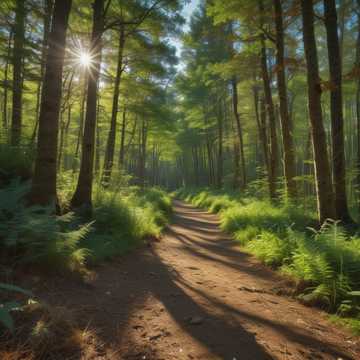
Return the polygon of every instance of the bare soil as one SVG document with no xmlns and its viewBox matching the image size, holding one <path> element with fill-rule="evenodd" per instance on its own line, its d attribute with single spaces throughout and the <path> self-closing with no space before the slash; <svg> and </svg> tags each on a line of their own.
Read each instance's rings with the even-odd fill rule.
<svg viewBox="0 0 360 360">
<path fill-rule="evenodd" d="M 58 355 L 56 349 L 43 357 L 51 359 L 165 359 L 218 359 L 241 360 L 284 359 L 360 359 L 360 342 L 358 338 L 328 322 L 324 313 L 316 309 L 303 306 L 291 298 L 278 294 L 278 289 L 286 288 L 286 281 L 274 272 L 260 264 L 256 259 L 245 253 L 226 235 L 219 230 L 217 217 L 178 201 L 174 203 L 174 221 L 161 240 L 109 264 L 96 268 L 97 277 L 85 283 L 70 279 L 52 278 L 46 282 L 35 285 L 37 293 L 41 299 L 54 306 L 64 306 L 74 312 L 84 338 L 82 345 L 71 353 Z"/>
</svg>

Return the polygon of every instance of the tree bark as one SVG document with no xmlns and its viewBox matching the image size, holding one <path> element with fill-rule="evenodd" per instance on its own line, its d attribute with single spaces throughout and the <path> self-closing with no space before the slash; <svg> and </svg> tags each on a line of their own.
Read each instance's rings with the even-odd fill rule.
<svg viewBox="0 0 360 360">
<path fill-rule="evenodd" d="M 336 218 L 348 222 L 351 220 L 347 205 L 346 184 L 346 166 L 345 162 L 343 118 L 342 79 L 342 69 L 338 34 L 338 30 L 336 6 L 335 0 L 324 0 L 324 6 L 325 24 L 327 35 L 327 40 L 329 67 L 331 85 L 330 94 L 332 149 L 332 164 L 335 202 Z"/>
<path fill-rule="evenodd" d="M 232 95 L 233 109 L 236 122 L 237 132 L 238 133 L 239 145 L 238 143 L 239 150 L 241 169 L 242 187 L 243 189 L 247 186 L 246 165 L 244 151 L 244 147 L 243 134 L 240 117 L 238 110 L 238 101 L 237 80 L 235 75 L 232 79 Z"/>
<path fill-rule="evenodd" d="M 301 7 L 303 27 L 303 38 L 307 68 L 308 97 L 309 107 L 309 113 L 311 128 L 314 159 L 314 167 L 316 183 L 317 198 L 319 221 L 322 223 L 329 218 L 335 219 L 335 206 L 330 168 L 326 140 L 326 135 L 324 127 L 321 105 L 321 85 L 319 75 L 319 71 L 317 51 L 314 30 L 314 15 L 313 2 L 308 0 L 301 0 Z"/>
<path fill-rule="evenodd" d="M 83 92 L 81 98 L 80 113 L 79 122 L 79 126 L 76 144 L 75 152 L 73 162 L 73 172 L 75 172 L 77 167 L 77 164 L 79 156 L 80 148 L 80 143 L 81 145 L 83 139 L 84 125 L 85 106 L 87 94 L 87 75 L 83 72 L 81 76 L 84 76 L 84 81 Z"/>
<path fill-rule="evenodd" d="M 138 176 L 138 180 L 139 186 L 143 188 L 145 185 L 146 160 L 147 142 L 147 128 L 148 128 L 146 120 L 142 120 L 142 124 L 140 129 L 139 130 L 139 147 Z"/>
<path fill-rule="evenodd" d="M 25 0 L 16 0 L 16 11 L 14 33 L 13 63 L 13 87 L 12 110 L 11 139 L 11 145 L 16 146 L 20 144 L 22 121 L 22 96 L 23 66 L 24 43 L 25 21 Z"/>
<path fill-rule="evenodd" d="M 217 118 L 218 132 L 218 143 L 217 164 L 217 170 L 216 187 L 221 190 L 223 183 L 223 122 L 221 108 L 221 102 L 219 99 Z"/>
<path fill-rule="evenodd" d="M 358 207 L 359 219 L 360 217 L 360 77 L 359 74 L 356 78 L 356 112 L 357 134 L 357 160 L 356 164 L 357 170 L 356 183 L 357 197 Z M 357 24 L 358 28 L 357 41 L 355 65 L 356 73 L 360 71 L 360 0 L 357 0 L 358 7 Z"/>
<path fill-rule="evenodd" d="M 125 42 L 125 29 L 123 24 L 120 30 L 119 43 L 118 58 L 117 69 L 114 87 L 112 110 L 110 130 L 108 136 L 103 169 L 102 184 L 107 185 L 110 181 L 114 158 L 115 147 L 116 137 L 116 127 L 119 101 L 120 87 L 121 76 L 123 72 L 123 54 Z"/>
<path fill-rule="evenodd" d="M 51 32 L 49 36 L 49 47 L 47 55 L 45 74 L 43 89 L 43 95 L 40 109 L 39 126 L 39 133 L 37 147 L 37 154 L 30 198 L 33 203 L 44 205 L 48 205 L 57 201 L 56 186 L 57 164 L 57 152 L 59 120 L 59 116 L 62 88 L 62 75 L 65 51 L 66 34 L 68 23 L 68 19 L 71 7 L 72 0 L 56 0 L 53 15 L 53 22 Z"/>
<path fill-rule="evenodd" d="M 120 140 L 120 144 L 119 163 L 119 168 L 122 170 L 124 166 L 125 152 L 125 138 L 126 132 L 125 134 L 126 128 L 126 108 L 124 105 L 122 116 L 121 136 Z"/>
<path fill-rule="evenodd" d="M 267 59 L 264 36 L 262 36 L 261 43 L 261 63 L 262 75 L 266 107 L 269 122 L 270 138 L 270 148 L 268 160 L 268 169 L 270 196 L 271 200 L 275 200 L 277 198 L 276 187 L 276 181 L 278 170 L 278 150 L 276 128 L 276 122 L 275 113 L 271 90 L 270 81 L 267 64 Z"/>
<path fill-rule="evenodd" d="M 93 25 L 91 45 L 91 53 L 93 57 L 93 65 L 89 70 L 87 95 L 86 106 L 86 112 L 84 132 L 82 146 L 82 153 L 79 177 L 76 189 L 71 202 L 72 208 L 82 208 L 89 216 L 92 212 L 92 196 L 93 174 L 95 143 L 96 116 L 97 108 L 97 98 L 98 82 L 100 75 L 101 51 L 102 47 L 101 40 L 103 29 L 103 10 L 104 0 L 95 0 L 93 7 Z"/>
<path fill-rule="evenodd" d="M 45 0 L 45 5 L 44 20 L 43 18 L 44 24 L 43 23 L 44 28 L 43 32 L 42 49 L 40 62 L 40 78 L 38 84 L 36 98 L 35 124 L 33 132 L 31 139 L 31 143 L 32 145 L 35 141 L 37 133 L 39 121 L 39 117 L 41 98 L 42 87 L 44 79 L 45 69 L 45 64 L 47 52 L 49 32 L 50 32 L 51 20 L 52 13 L 53 9 L 53 4 L 54 6 L 53 0 Z"/>
<path fill-rule="evenodd" d="M 289 115 L 287 92 L 287 87 L 285 77 L 284 43 L 283 14 L 281 0 L 274 0 L 275 19 L 276 31 L 276 44 L 277 80 L 280 108 L 280 114 L 284 155 L 284 169 L 287 194 L 290 199 L 293 200 L 297 197 L 297 188 L 295 180 L 296 173 L 295 152 L 293 138 L 293 128 L 292 121 Z"/>
<path fill-rule="evenodd" d="M 259 99 L 258 89 L 254 85 L 253 90 L 254 98 L 255 116 L 257 124 L 259 136 L 263 153 L 263 161 L 265 170 L 269 175 L 269 163 L 268 156 L 269 158 L 268 149 L 268 144 L 266 128 L 266 113 L 265 106 L 263 98 Z M 268 178 L 270 185 L 270 178 Z M 258 111 L 260 107 L 260 112 Z M 259 104 L 260 101 L 260 106 Z"/>
<path fill-rule="evenodd" d="M 71 91 L 72 85 L 75 72 L 71 72 L 69 80 L 66 89 L 66 94 L 64 97 L 62 108 L 60 112 L 60 138 L 59 142 L 58 161 L 58 171 L 61 171 L 61 162 L 65 140 L 65 135 L 70 125 L 71 117 L 71 103 L 70 105 Z M 64 114 L 68 108 L 68 112 L 66 120 L 64 120 Z M 64 82 L 64 86 L 65 88 L 66 81 Z"/>
<path fill-rule="evenodd" d="M 9 66 L 11 54 L 11 45 L 13 36 L 13 32 L 14 31 L 10 30 L 8 42 L 7 49 L 6 61 L 4 71 L 4 87 L 3 108 L 3 124 L 6 134 L 6 139 L 8 140 L 7 136 L 8 122 L 8 91 L 10 86 L 9 83 Z"/>
</svg>

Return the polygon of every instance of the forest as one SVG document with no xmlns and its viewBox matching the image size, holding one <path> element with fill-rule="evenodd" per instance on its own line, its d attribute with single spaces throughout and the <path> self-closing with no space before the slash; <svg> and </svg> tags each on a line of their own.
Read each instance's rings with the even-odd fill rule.
<svg viewBox="0 0 360 360">
<path fill-rule="evenodd" d="M 359 359 L 360 348 L 360 0 L 0 0 L 0 359 L 45 359 Z"/>
</svg>

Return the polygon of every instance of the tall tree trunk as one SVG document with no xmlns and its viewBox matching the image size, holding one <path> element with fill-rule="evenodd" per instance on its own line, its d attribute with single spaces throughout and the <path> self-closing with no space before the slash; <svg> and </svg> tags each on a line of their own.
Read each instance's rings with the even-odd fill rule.
<svg viewBox="0 0 360 360">
<path fill-rule="evenodd" d="M 13 35 L 13 31 L 11 30 L 10 29 L 7 48 L 7 52 L 5 65 L 4 72 L 4 87 L 3 108 L 3 126 L 6 133 L 6 137 L 8 140 L 7 136 L 8 122 L 8 91 L 10 87 L 9 82 L 9 69 L 11 53 L 11 47 Z"/>
<path fill-rule="evenodd" d="M 237 80 L 235 76 L 232 79 L 232 98 L 234 115 L 235 117 L 238 136 L 239 142 L 239 152 L 241 163 L 242 188 L 245 188 L 247 183 L 246 168 L 245 158 L 244 151 L 244 145 L 242 128 L 241 124 L 240 117 L 238 110 L 238 101 Z"/>
<path fill-rule="evenodd" d="M 142 120 L 142 124 L 140 129 L 139 130 L 139 151 L 138 172 L 138 181 L 139 185 L 143 188 L 145 185 L 145 170 L 146 164 L 147 134 L 147 124 L 146 120 Z"/>
<path fill-rule="evenodd" d="M 212 153 L 212 148 L 208 134 L 206 132 L 206 148 L 208 160 L 209 173 L 208 176 L 208 185 L 210 186 L 214 184 L 214 163 Z"/>
<path fill-rule="evenodd" d="M 60 134 L 59 149 L 58 154 L 59 152 L 58 159 L 58 172 L 61 172 L 62 168 L 62 160 L 64 152 L 64 149 L 66 149 L 67 139 L 68 130 L 70 125 L 71 119 L 72 104 L 68 104 L 67 111 L 66 121 L 62 119 L 63 114 L 64 116 L 65 110 L 64 110 L 60 116 Z"/>
<path fill-rule="evenodd" d="M 322 223 L 329 218 L 335 218 L 335 206 L 331 175 L 326 140 L 326 135 L 324 127 L 321 105 L 321 87 L 319 75 L 318 58 L 314 30 L 314 15 L 313 2 L 308 0 L 301 0 L 301 5 L 303 28 L 303 38 L 307 68 L 308 97 L 309 107 L 309 113 L 312 135 L 312 140 L 314 159 L 314 165 L 316 184 L 317 197 L 319 221 Z"/>
<path fill-rule="evenodd" d="M 266 128 L 266 111 L 264 102 L 264 98 L 259 99 L 258 89 L 255 84 L 253 88 L 254 100 L 255 114 L 258 130 L 260 141 L 263 152 L 263 162 L 265 170 L 269 175 L 268 147 L 268 144 Z M 259 110 L 260 107 L 260 112 Z"/>
<path fill-rule="evenodd" d="M 219 99 L 218 101 L 217 123 L 218 127 L 218 143 L 217 164 L 217 172 L 216 187 L 221 190 L 223 183 L 223 123 L 221 107 L 221 102 Z"/>
<path fill-rule="evenodd" d="M 297 188 L 295 180 L 296 173 L 295 152 L 293 138 L 293 130 L 292 121 L 289 115 L 286 80 L 285 77 L 284 44 L 283 14 L 281 0 L 274 0 L 276 35 L 276 47 L 277 51 L 276 55 L 277 61 L 277 81 L 280 106 L 280 114 L 284 155 L 284 169 L 287 194 L 290 199 L 295 199 L 297 195 Z"/>
<path fill-rule="evenodd" d="M 276 122 L 275 113 L 271 90 L 270 79 L 268 71 L 266 50 L 265 43 L 265 39 L 262 35 L 261 46 L 261 63 L 262 75 L 266 107 L 268 115 L 270 135 L 269 167 L 268 169 L 269 173 L 270 185 L 270 197 L 273 201 L 277 198 L 276 187 L 276 182 L 278 170 L 278 149 L 276 129 Z"/>
<path fill-rule="evenodd" d="M 90 215 L 92 211 L 92 196 L 93 174 L 95 143 L 96 116 L 97 108 L 97 98 L 98 82 L 100 74 L 101 52 L 102 47 L 101 40 L 103 29 L 103 16 L 104 0 L 95 0 L 93 7 L 93 25 L 91 45 L 91 53 L 93 57 L 93 65 L 89 70 L 87 95 L 86 108 L 86 112 L 84 132 L 82 147 L 82 153 L 80 171 L 79 177 L 76 189 L 71 202 L 72 208 L 78 208 L 82 207 Z"/>
<path fill-rule="evenodd" d="M 65 94 L 62 106 L 60 113 L 60 138 L 59 143 L 58 160 L 58 169 L 60 172 L 61 168 L 61 161 L 64 143 L 65 129 L 69 126 L 68 123 L 71 120 L 68 116 L 66 120 L 64 120 L 64 115 L 66 111 L 66 110 L 71 108 L 70 103 L 71 91 L 73 80 L 75 73 L 76 72 L 73 72 L 69 73 L 69 80 L 67 84 L 67 76 L 65 81 L 64 82 L 64 89 L 66 86 L 66 94 Z M 64 90 L 62 93 L 64 94 Z"/>
<path fill-rule="evenodd" d="M 346 168 L 344 146 L 344 139 L 342 97 L 342 69 L 338 33 L 336 5 L 335 0 L 324 0 L 325 28 L 326 26 L 330 77 L 331 83 L 330 96 L 332 139 L 332 164 L 335 202 L 336 218 L 345 221 L 350 221 L 350 217 L 347 204 L 346 187 Z"/>
<path fill-rule="evenodd" d="M 122 170 L 124 166 L 125 152 L 125 140 L 126 132 L 125 134 L 126 128 L 126 108 L 124 105 L 122 116 L 121 136 L 120 140 L 120 144 L 119 163 L 119 168 Z"/>
<path fill-rule="evenodd" d="M 40 78 L 38 84 L 36 98 L 35 124 L 31 140 L 31 144 L 33 144 L 36 138 L 39 120 L 39 116 L 41 99 L 41 93 L 42 85 L 44 80 L 46 55 L 47 54 L 48 40 L 50 30 L 51 22 L 51 17 L 53 9 L 53 0 L 45 0 L 45 6 L 43 30 L 42 50 L 40 62 Z"/>
<path fill-rule="evenodd" d="M 208 121 L 207 114 L 205 106 L 203 106 L 203 116 L 205 128 L 206 145 L 208 161 L 209 172 L 208 177 L 208 185 L 210 185 L 210 186 L 215 184 L 214 177 L 215 179 L 214 170 L 214 163 L 212 153 L 212 149 L 208 128 Z"/>
<path fill-rule="evenodd" d="M 56 0 L 54 8 L 52 28 L 49 37 L 49 47 L 47 55 L 45 74 L 43 89 L 43 95 L 40 109 L 39 128 L 39 133 L 37 147 L 37 155 L 35 163 L 35 169 L 30 197 L 31 201 L 38 204 L 46 205 L 57 201 L 56 186 L 57 164 L 57 151 L 59 120 L 59 116 L 62 88 L 62 75 L 65 51 L 66 34 L 68 23 L 68 19 L 71 7 L 72 0 Z"/>
<path fill-rule="evenodd" d="M 357 38 L 356 57 L 354 66 L 357 74 L 356 81 L 356 112 L 357 134 L 357 159 L 356 166 L 357 170 L 356 183 L 357 198 L 358 206 L 358 216 L 360 220 L 360 0 L 357 0 L 358 8 L 357 22 L 358 30 Z"/>
<path fill-rule="evenodd" d="M 103 185 L 107 185 L 110 181 L 113 164 L 115 148 L 116 134 L 116 128 L 118 109 L 119 100 L 120 86 L 121 76 L 123 72 L 123 53 L 125 42 L 125 30 L 124 25 L 120 28 L 119 44 L 118 57 L 117 70 L 114 87 L 112 110 L 110 130 L 108 136 L 106 150 L 105 155 L 103 172 L 102 181 Z"/>
<path fill-rule="evenodd" d="M 233 182 L 233 186 L 234 190 L 238 190 L 240 186 L 240 156 L 239 141 L 238 136 L 234 135 L 233 137 L 233 151 L 234 169 Z M 235 134 L 236 130 L 235 131 L 234 120 L 232 123 L 232 129 L 234 134 Z"/>
<path fill-rule="evenodd" d="M 98 176 L 100 169 L 100 160 L 101 154 L 100 156 L 101 145 L 100 126 L 100 95 L 97 100 L 97 106 L 96 119 L 95 148 L 95 167 L 94 172 L 96 176 Z"/>
<path fill-rule="evenodd" d="M 16 0 L 16 11 L 14 33 L 13 65 L 13 87 L 12 110 L 11 139 L 11 145 L 16 146 L 20 143 L 22 120 L 22 94 L 23 72 L 24 39 L 25 25 L 25 0 Z"/>
<path fill-rule="evenodd" d="M 84 127 L 85 104 L 86 103 L 87 91 L 87 75 L 83 72 L 84 78 L 84 82 L 83 91 L 81 99 L 80 111 L 79 122 L 79 126 L 76 144 L 75 152 L 73 162 L 73 171 L 75 172 L 77 167 L 77 163 L 79 156 L 80 148 L 80 144 L 82 143 Z"/>
</svg>

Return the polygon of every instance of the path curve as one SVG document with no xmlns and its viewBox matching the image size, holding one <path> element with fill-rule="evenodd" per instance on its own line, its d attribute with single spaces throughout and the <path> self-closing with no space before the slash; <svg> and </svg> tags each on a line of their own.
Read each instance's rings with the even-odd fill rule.
<svg viewBox="0 0 360 360">
<path fill-rule="evenodd" d="M 218 217 L 176 200 L 174 206 L 174 221 L 161 240 L 144 249 L 123 258 L 118 262 L 105 265 L 98 269 L 98 277 L 90 287 L 79 287 L 79 283 L 52 284 L 58 291 L 57 301 L 78 311 L 80 321 L 86 326 L 95 330 L 99 341 L 104 345 L 89 354 L 83 353 L 81 359 L 165 359 L 210 359 L 249 360 L 274 359 L 360 359 L 360 345 L 357 338 L 329 323 L 324 314 L 315 309 L 305 307 L 294 300 L 274 294 L 274 289 L 282 286 L 284 280 L 250 256 L 240 250 L 230 238 L 220 231 Z"/>
</svg>

